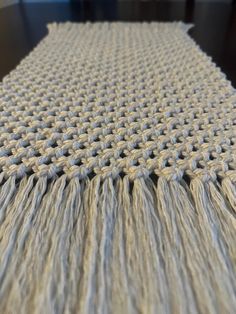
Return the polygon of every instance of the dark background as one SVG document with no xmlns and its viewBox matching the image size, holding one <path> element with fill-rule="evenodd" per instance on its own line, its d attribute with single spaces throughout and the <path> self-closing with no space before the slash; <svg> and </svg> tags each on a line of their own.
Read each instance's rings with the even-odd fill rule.
<svg viewBox="0 0 236 314">
<path fill-rule="evenodd" d="M 162 21 L 182 21 L 195 24 L 195 27 L 190 30 L 189 34 L 200 46 L 208 55 L 212 56 L 213 60 L 222 70 L 232 82 L 233 86 L 236 87 L 236 5 L 233 3 L 194 3 L 193 1 L 181 2 L 163 2 L 149 1 L 145 2 L 137 1 L 103 1 L 98 0 L 92 1 L 64 3 L 32 4 L 24 4 L 22 3 L 4 8 L 0 10 L 0 80 L 13 69 L 23 57 L 27 55 L 32 49 L 47 33 L 46 24 L 54 21 L 58 22 L 69 21 Z"/>
</svg>

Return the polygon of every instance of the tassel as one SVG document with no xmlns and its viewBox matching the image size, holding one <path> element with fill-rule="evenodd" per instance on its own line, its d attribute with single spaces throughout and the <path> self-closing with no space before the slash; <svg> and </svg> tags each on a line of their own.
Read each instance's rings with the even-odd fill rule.
<svg viewBox="0 0 236 314">
<path fill-rule="evenodd" d="M 126 176 L 123 180 L 119 177 L 116 182 L 115 192 L 116 198 L 116 206 L 115 217 L 114 234 L 113 251 L 112 256 L 113 260 L 111 264 L 112 285 L 111 292 L 111 300 L 109 308 L 113 306 L 113 310 L 109 309 L 114 312 L 121 313 L 134 313 L 133 301 L 133 297 L 131 297 L 132 291 L 130 284 L 130 280 L 128 274 L 128 267 L 129 263 L 128 258 L 128 252 L 126 252 L 128 236 L 127 233 L 127 228 L 126 224 L 129 224 L 128 220 L 130 207 L 129 180 Z"/>
<path fill-rule="evenodd" d="M 172 197 L 169 183 L 165 177 L 159 177 L 157 185 L 157 210 L 160 218 L 162 229 L 161 236 L 163 239 L 163 250 L 164 254 L 163 258 L 163 262 L 165 266 L 165 272 L 168 284 L 168 290 L 170 294 L 170 300 L 169 300 L 171 308 L 170 312 L 184 313 L 188 313 L 190 304 L 191 304 L 191 312 L 196 312 L 195 303 L 190 301 L 188 305 L 186 300 L 193 300 L 193 294 L 190 283 L 191 281 L 186 272 L 187 270 L 185 263 L 186 258 L 181 237 L 181 233 L 188 226 L 183 226 L 179 223 L 179 227 L 183 229 L 178 231 L 176 212 L 173 204 L 174 200 Z M 181 211 L 184 211 L 182 215 L 186 215 L 186 209 L 181 206 Z"/>
<path fill-rule="evenodd" d="M 138 312 L 145 313 L 153 313 L 158 312 L 162 313 L 170 311 L 169 305 L 170 301 L 168 293 L 167 280 L 164 267 L 163 237 L 161 223 L 157 215 L 156 208 L 155 189 L 154 185 L 150 179 L 138 178 L 133 181 L 132 202 L 132 215 L 130 218 L 133 222 L 133 232 L 135 241 L 134 249 L 136 253 L 137 259 L 129 264 L 135 266 L 132 270 L 133 282 L 136 289 L 136 300 Z M 128 229 L 125 234 L 129 234 Z M 155 274 L 155 278 L 153 278 L 153 274 Z M 138 277 L 140 281 L 136 281 Z"/>
<path fill-rule="evenodd" d="M 108 313 L 112 312 L 112 307 L 110 306 L 110 302 L 106 302 L 106 300 L 111 300 L 112 296 L 111 294 L 113 277 L 111 276 L 112 270 L 111 266 L 115 257 L 112 250 L 114 241 L 114 229 L 116 218 L 117 207 L 117 203 L 115 193 L 115 188 L 113 180 L 110 176 L 104 180 L 101 189 L 101 194 L 98 205 L 98 211 L 97 224 L 98 230 L 97 235 L 98 243 L 97 270 L 97 280 L 99 284 L 99 288 L 97 292 L 97 309 L 98 313 Z"/>
<path fill-rule="evenodd" d="M 230 243 L 231 239 L 227 239 L 225 243 L 224 236 L 217 215 L 217 207 L 212 203 L 211 198 L 216 196 L 216 192 L 215 188 L 210 180 L 201 180 L 200 178 L 196 178 L 191 181 L 190 186 L 194 200 L 197 213 L 199 230 L 200 232 L 199 236 L 200 238 L 201 244 L 205 246 L 204 250 L 207 254 L 204 259 L 205 263 L 208 263 L 207 267 L 211 280 L 214 295 L 216 309 L 220 309 L 220 312 L 229 313 L 235 305 L 235 300 L 231 297 L 234 293 L 235 289 L 235 280 L 231 280 L 235 277 L 235 273 L 232 272 L 232 268 L 230 255 L 226 245 L 232 247 L 233 243 Z"/>
<path fill-rule="evenodd" d="M 23 179 L 13 205 L 12 206 L 10 201 L 8 213 L 7 222 L 1 226 L 1 230 L 4 234 L 1 243 L 1 258 L 0 279 L 1 283 L 0 294 L 0 299 L 4 295 L 3 301 L 0 305 L 0 309 L 4 312 L 10 312 L 12 311 L 4 308 L 5 304 L 10 307 L 17 308 L 23 300 L 22 295 L 20 296 L 19 305 L 17 302 L 17 298 L 14 292 L 15 290 L 22 294 L 22 289 L 19 289 L 18 282 L 11 279 L 15 278 L 20 266 L 25 267 L 24 259 L 25 249 L 25 243 L 32 229 L 32 221 L 37 213 L 38 206 L 45 192 L 47 179 L 43 177 L 38 179 L 38 181 L 33 189 L 32 188 L 35 176 L 33 175 L 27 179 Z M 11 293 L 13 293 L 13 297 L 11 300 Z"/>
<path fill-rule="evenodd" d="M 216 214 L 222 238 L 223 240 L 224 238 L 225 245 L 228 249 L 228 253 L 230 254 L 230 259 L 234 261 L 233 266 L 234 264 L 236 268 L 236 245 L 235 247 L 236 236 L 235 232 L 236 226 L 236 221 L 235 217 L 231 214 L 231 211 L 224 199 L 224 198 L 220 193 L 216 186 L 213 182 L 209 181 L 207 184 L 208 192 L 209 190 L 210 199 L 210 203 L 214 209 L 214 211 Z"/>
<path fill-rule="evenodd" d="M 235 180 L 233 184 L 233 182 L 230 177 L 227 177 L 222 180 L 222 189 L 232 207 L 234 214 L 235 219 L 236 217 L 236 193 Z"/>
<path fill-rule="evenodd" d="M 16 187 L 16 180 L 15 176 L 11 176 L 13 177 L 9 177 L 8 179 L 2 187 L 1 189 L 0 196 L 0 209 L 1 207 L 0 214 L 0 224 L 2 223 L 5 218 L 6 212 L 5 212 L 8 205 L 11 199 L 14 194 Z M 0 185 L 3 179 L 3 176 L 1 176 L 0 181 Z"/>
<path fill-rule="evenodd" d="M 169 194 L 170 200 L 169 209 L 172 210 L 175 215 L 175 220 L 174 224 L 176 225 L 178 231 L 180 242 L 174 245 L 173 250 L 179 252 L 183 249 L 182 253 L 177 253 L 182 257 L 175 261 L 180 264 L 181 271 L 185 278 L 184 285 L 186 296 L 185 300 L 189 300 L 186 305 L 187 312 L 196 312 L 194 313 L 203 312 L 214 312 L 214 303 L 212 299 L 211 288 L 211 283 L 209 277 L 207 264 L 204 263 L 205 253 L 205 247 L 202 245 L 199 232 L 199 228 L 197 220 L 197 214 L 190 196 L 190 193 L 187 189 L 187 185 L 184 185 L 177 181 L 173 180 L 165 183 L 169 186 Z"/>
<path fill-rule="evenodd" d="M 84 248 L 81 269 L 82 274 L 79 287 L 78 294 L 80 296 L 78 302 L 78 312 L 85 313 L 95 313 L 96 309 L 96 290 L 98 286 L 96 270 L 96 265 L 98 254 L 97 222 L 98 210 L 98 205 L 100 194 L 100 189 L 101 177 L 98 175 L 91 180 L 86 188 L 84 195 L 84 203 L 83 203 L 85 214 L 85 225 Z"/>
<path fill-rule="evenodd" d="M 51 218 L 51 222 L 48 227 L 45 235 L 46 239 L 50 239 L 50 246 L 47 252 L 45 250 L 45 258 L 47 258 L 47 268 L 45 272 L 45 284 L 44 289 L 46 289 L 47 301 L 45 306 L 44 292 L 41 294 L 42 298 L 38 306 L 42 311 L 46 309 L 49 313 L 54 311 L 57 313 L 61 313 L 75 309 L 77 300 L 76 295 L 70 295 L 69 291 L 76 291 L 80 277 L 80 269 L 82 257 L 83 229 L 81 186 L 78 178 L 72 178 L 67 186 L 66 183 L 66 177 L 64 177 L 60 186 L 60 200 L 54 210 Z M 65 306 L 69 307 L 67 310 Z"/>
</svg>

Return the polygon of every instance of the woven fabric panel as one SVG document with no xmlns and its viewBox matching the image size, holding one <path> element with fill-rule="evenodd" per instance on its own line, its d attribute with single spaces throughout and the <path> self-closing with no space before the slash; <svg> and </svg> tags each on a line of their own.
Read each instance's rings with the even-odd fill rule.
<svg viewBox="0 0 236 314">
<path fill-rule="evenodd" d="M 34 173 L 51 177 L 58 173 L 83 177 L 91 173 L 115 177 L 122 172 L 132 177 L 147 176 L 151 173 L 181 176 L 186 172 L 189 176 L 206 175 L 224 177 L 236 168 L 234 159 L 235 145 L 236 94 L 230 83 L 212 61 L 206 56 L 186 33 L 188 26 L 181 23 L 102 23 L 73 24 L 67 23 L 58 25 L 50 24 L 49 34 L 20 64 L 15 70 L 5 78 L 0 86 L 0 156 L 0 166 L 6 175 L 16 174 L 21 177 L 28 173 Z"/>
</svg>

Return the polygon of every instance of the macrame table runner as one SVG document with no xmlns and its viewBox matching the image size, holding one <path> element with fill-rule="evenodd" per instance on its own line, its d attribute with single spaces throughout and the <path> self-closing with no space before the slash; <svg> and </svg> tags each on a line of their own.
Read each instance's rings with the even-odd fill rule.
<svg viewBox="0 0 236 314">
<path fill-rule="evenodd" d="M 56 313 L 187 313 L 214 313 L 231 314 L 236 312 L 236 171 L 235 154 L 236 92 L 224 75 L 187 35 L 188 25 L 176 23 L 119 23 L 49 24 L 49 33 L 29 55 L 0 83 L 0 313 L 8 314 L 33 313 L 47 314 Z"/>
</svg>

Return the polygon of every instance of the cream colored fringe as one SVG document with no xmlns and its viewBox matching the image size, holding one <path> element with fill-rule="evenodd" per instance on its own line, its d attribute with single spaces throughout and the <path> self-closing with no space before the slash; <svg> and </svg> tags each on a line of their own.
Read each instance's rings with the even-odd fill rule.
<svg viewBox="0 0 236 314">
<path fill-rule="evenodd" d="M 165 313 L 236 313 L 236 307 L 236 215 L 236 189 L 232 178 L 224 179 L 221 183 L 201 178 L 192 179 L 188 185 L 183 179 L 170 181 L 161 176 L 155 182 L 149 178 L 138 178 L 131 182 L 127 176 L 115 179 L 109 178 L 104 179 L 98 175 L 91 179 L 80 180 L 76 178 L 68 180 L 65 175 L 50 181 L 45 177 L 37 178 L 33 175 L 18 182 L 14 176 L 5 181 L 1 174 L 0 206 L 0 313 L 44 313 Z"/>
</svg>

